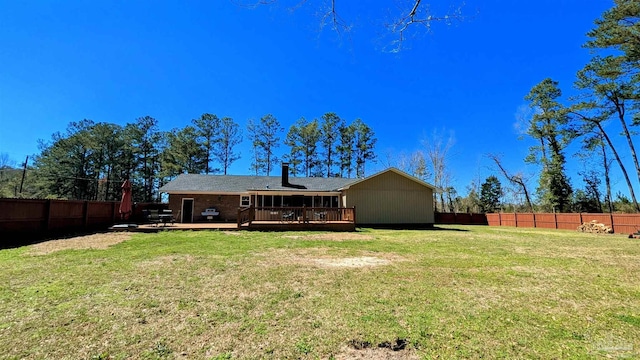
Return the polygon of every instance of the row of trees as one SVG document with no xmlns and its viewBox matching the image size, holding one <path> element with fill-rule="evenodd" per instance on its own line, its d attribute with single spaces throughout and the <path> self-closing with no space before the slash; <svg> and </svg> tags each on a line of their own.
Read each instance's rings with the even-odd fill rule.
<svg viewBox="0 0 640 360">
<path fill-rule="evenodd" d="M 156 119 L 146 116 L 125 125 L 84 120 L 70 123 L 65 132 L 56 132 L 48 142 L 40 141 L 38 154 L 29 168 L 25 186 L 17 186 L 21 171 L 5 161 L 0 166 L 0 196 L 44 197 L 97 200 L 118 200 L 121 194 L 120 186 L 124 179 L 131 179 L 135 201 L 151 202 L 160 200 L 159 188 L 178 175 L 184 173 L 211 174 L 227 174 L 231 165 L 241 158 L 238 146 L 243 141 L 242 128 L 230 117 L 220 118 L 214 114 L 205 113 L 185 127 L 164 131 L 160 130 Z M 252 148 L 251 171 L 258 175 L 270 175 L 283 159 L 292 163 L 291 169 L 294 176 L 365 176 L 365 164 L 375 160 L 374 148 L 376 140 L 372 129 L 359 119 L 349 124 L 334 113 L 327 113 L 319 120 L 307 121 L 303 118 L 291 126 L 284 142 L 291 150 L 282 156 L 278 153 L 284 129 L 273 115 L 266 115 L 257 121 L 248 120 L 247 131 Z"/>
<path fill-rule="evenodd" d="M 614 211 L 616 202 L 628 210 L 640 212 L 634 186 L 640 185 L 640 168 L 634 144 L 632 127 L 640 125 L 640 52 L 637 45 L 640 40 L 638 33 L 638 20 L 640 16 L 640 2 L 633 0 L 616 0 L 613 8 L 605 12 L 596 22 L 596 27 L 586 34 L 590 39 L 583 45 L 595 55 L 583 68 L 577 72 L 574 87 L 578 94 L 565 100 L 558 82 L 548 78 L 533 87 L 525 98 L 529 103 L 532 115 L 525 118 L 526 135 L 535 141 L 525 162 L 541 165 L 534 199 L 528 189 L 525 177 L 521 174 L 511 174 L 502 165 L 498 156 L 491 156 L 503 176 L 524 196 L 526 209 L 533 210 L 534 206 L 545 211 Z M 566 151 L 568 146 L 577 142 L 582 146 L 575 156 L 583 162 L 585 170 L 579 173 L 585 185 L 584 190 L 574 190 L 566 173 Z M 629 197 L 619 193 L 616 200 L 612 199 L 610 171 L 617 165 L 625 181 Z M 629 170 L 624 158 L 629 158 L 635 172 Z M 614 141 L 616 131 L 622 136 L 622 142 Z M 603 182 L 605 189 L 601 190 Z"/>
</svg>

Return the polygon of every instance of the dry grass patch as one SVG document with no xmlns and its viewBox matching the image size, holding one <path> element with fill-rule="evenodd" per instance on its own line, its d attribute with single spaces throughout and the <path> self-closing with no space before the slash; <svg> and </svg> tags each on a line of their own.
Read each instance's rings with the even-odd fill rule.
<svg viewBox="0 0 640 360">
<path fill-rule="evenodd" d="M 407 261 L 407 259 L 397 255 L 389 253 L 369 252 L 359 252 L 358 256 L 351 256 L 344 254 L 337 254 L 329 248 L 314 248 L 310 249 L 279 249 L 257 254 L 259 264 L 264 267 L 275 267 L 289 265 L 301 265 L 328 268 L 351 268 L 372 267 L 392 264 L 394 262 Z"/>
<path fill-rule="evenodd" d="M 287 235 L 283 236 L 284 238 L 293 239 L 313 240 L 334 241 L 364 240 L 370 240 L 374 239 L 374 236 L 355 233 L 336 232 L 334 233 L 314 234 L 310 235 Z"/>
<path fill-rule="evenodd" d="M 66 250 L 95 249 L 106 249 L 111 246 L 130 239 L 131 235 L 130 233 L 120 232 L 114 232 L 110 233 L 102 233 L 69 238 L 52 240 L 36 244 L 30 246 L 30 254 L 35 255 L 44 255 L 59 251 Z"/>
</svg>

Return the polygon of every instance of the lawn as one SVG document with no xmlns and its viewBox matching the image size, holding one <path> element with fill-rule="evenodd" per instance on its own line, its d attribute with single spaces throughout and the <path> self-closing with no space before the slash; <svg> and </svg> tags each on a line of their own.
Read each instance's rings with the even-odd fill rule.
<svg viewBox="0 0 640 360">
<path fill-rule="evenodd" d="M 0 359 L 187 359 L 280 359 L 287 358 L 320 359 L 521 358 L 631 358 L 640 356 L 640 242 L 617 235 L 593 235 L 574 232 L 513 228 L 448 226 L 438 230 L 424 231 L 365 230 L 353 233 L 164 232 L 156 234 L 109 234 L 81 239 L 62 240 L 0 251 Z"/>
</svg>

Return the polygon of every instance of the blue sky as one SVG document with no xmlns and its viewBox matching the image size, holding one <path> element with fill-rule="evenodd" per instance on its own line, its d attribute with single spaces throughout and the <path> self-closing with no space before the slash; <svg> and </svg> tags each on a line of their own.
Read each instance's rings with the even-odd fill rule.
<svg viewBox="0 0 640 360">
<path fill-rule="evenodd" d="M 320 26 L 319 14 L 328 1 L 308 1 L 294 12 L 289 8 L 300 1 L 282 0 L 273 5 L 249 9 L 227 0 L 177 2 L 143 1 L 0 1 L 0 153 L 6 153 L 17 163 L 37 151 L 38 139 L 48 140 L 55 131 L 64 131 L 68 122 L 86 119 L 124 124 L 146 115 L 156 117 L 162 130 L 184 126 L 204 112 L 233 117 L 244 129 L 247 119 L 273 113 L 286 129 L 300 117 L 317 118 L 331 110 L 350 122 L 359 117 L 373 128 L 378 138 L 377 151 L 380 157 L 421 149 L 421 141 L 437 131 L 456 137 L 449 164 L 455 186 L 462 193 L 473 178 L 484 178 L 494 172 L 484 153 L 502 153 L 509 170 L 535 173 L 535 167 L 526 168 L 523 161 L 531 142 L 519 140 L 514 125 L 518 108 L 526 104 L 523 98 L 535 84 L 549 76 L 558 81 L 566 95 L 570 95 L 575 73 L 591 58 L 588 50 L 580 48 L 595 19 L 614 4 L 610 1 L 549 0 L 531 1 L 467 0 L 462 12 L 471 18 L 451 25 L 434 23 L 430 32 L 420 32 L 406 41 L 400 54 L 386 51 L 394 38 L 383 26 L 401 1 L 336 1 L 340 15 L 352 27 L 350 33 L 341 35 Z M 244 157 L 231 167 L 231 174 L 249 174 L 249 151 L 247 142 L 239 149 Z M 460 2 L 454 0 L 440 8 L 432 8 L 437 14 Z M 579 185 L 576 166 L 568 168 L 575 185 Z M 382 168 L 382 161 L 369 167 L 369 173 Z M 619 176 L 613 180 L 622 186 Z"/>
</svg>

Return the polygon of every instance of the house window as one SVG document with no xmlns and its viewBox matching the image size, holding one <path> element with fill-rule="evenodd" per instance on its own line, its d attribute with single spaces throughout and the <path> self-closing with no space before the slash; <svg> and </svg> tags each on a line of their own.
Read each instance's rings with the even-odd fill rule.
<svg viewBox="0 0 640 360">
<path fill-rule="evenodd" d="M 250 196 L 248 195 L 241 195 L 240 204 L 241 207 L 249 207 L 250 205 Z"/>
</svg>

